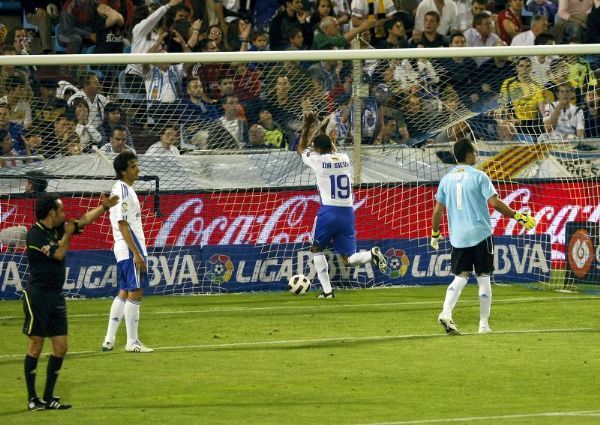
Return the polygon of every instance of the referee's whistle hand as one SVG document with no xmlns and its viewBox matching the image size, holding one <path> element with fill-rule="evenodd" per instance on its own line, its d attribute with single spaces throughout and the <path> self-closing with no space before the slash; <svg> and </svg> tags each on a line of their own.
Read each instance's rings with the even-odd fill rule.
<svg viewBox="0 0 600 425">
<path fill-rule="evenodd" d="M 72 235 L 76 231 L 77 227 L 76 223 L 73 221 L 68 221 L 64 223 L 64 229 L 66 234 Z"/>
</svg>

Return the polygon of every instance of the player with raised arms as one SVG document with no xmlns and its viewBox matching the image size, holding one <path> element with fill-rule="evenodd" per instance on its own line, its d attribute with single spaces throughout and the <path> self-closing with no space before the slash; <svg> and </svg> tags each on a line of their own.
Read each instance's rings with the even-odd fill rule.
<svg viewBox="0 0 600 425">
<path fill-rule="evenodd" d="M 126 351 L 146 353 L 154 351 L 140 342 L 138 336 L 138 327 L 140 306 L 145 287 L 149 284 L 147 269 L 147 253 L 142 225 L 140 202 L 132 186 L 139 177 L 140 170 L 136 154 L 130 150 L 125 150 L 114 158 L 113 164 L 118 180 L 112 188 L 112 194 L 120 197 L 119 203 L 110 209 L 110 220 L 112 225 L 114 241 L 114 252 L 117 263 L 117 281 L 120 291 L 111 304 L 107 333 L 102 347 L 102 351 L 111 351 L 114 347 L 115 338 L 121 319 L 125 319 L 127 336 Z"/>
<path fill-rule="evenodd" d="M 379 247 L 373 246 L 370 251 L 356 252 L 356 241 L 355 218 L 353 206 L 351 163 L 347 154 L 338 152 L 333 142 L 324 132 L 330 118 L 326 118 L 319 126 L 316 132 L 309 138 L 309 133 L 316 122 L 316 115 L 313 111 L 304 113 L 303 128 L 296 152 L 302 157 L 303 162 L 315 172 L 321 203 L 315 222 L 311 251 L 313 255 L 313 260 L 322 289 L 319 298 L 334 298 L 334 294 L 329 277 L 328 262 L 323 252 L 333 241 L 333 251 L 341 255 L 344 265 L 351 266 L 373 262 L 383 273 L 386 269 L 387 262 Z M 313 150 L 307 149 L 312 145 Z"/>
<path fill-rule="evenodd" d="M 488 204 L 506 217 L 513 218 L 530 230 L 535 227 L 536 221 L 527 212 L 523 213 L 512 210 L 500 199 L 489 177 L 483 172 L 473 167 L 477 161 L 475 148 L 470 140 L 462 138 L 454 144 L 453 151 L 458 165 L 442 178 L 439 185 L 432 217 L 432 235 L 430 244 L 435 250 L 439 250 L 439 242 L 442 238 L 439 230 L 444 211 L 447 210 L 450 240 L 452 246 L 451 261 L 451 271 L 455 276 L 446 293 L 443 310 L 438 317 L 438 321 L 449 335 L 460 335 L 452 318 L 452 312 L 471 273 L 475 271 L 479 288 L 480 312 L 479 333 L 490 333 L 489 320 L 492 296 L 490 277 L 494 269 L 494 250 L 492 238 L 492 230 Z"/>
</svg>

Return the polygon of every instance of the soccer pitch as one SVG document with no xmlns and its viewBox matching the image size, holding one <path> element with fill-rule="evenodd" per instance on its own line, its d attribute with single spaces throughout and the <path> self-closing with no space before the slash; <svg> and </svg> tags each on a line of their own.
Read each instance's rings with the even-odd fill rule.
<svg viewBox="0 0 600 425">
<path fill-rule="evenodd" d="M 436 321 L 447 286 L 339 291 L 334 300 L 316 300 L 314 292 L 302 297 L 279 293 L 184 297 L 154 296 L 143 300 L 140 324 L 141 341 L 157 350 L 149 354 L 124 353 L 124 322 L 120 326 L 115 352 L 101 353 L 110 300 L 69 301 L 70 349 L 55 392 L 75 407 L 66 411 L 27 411 L 23 366 L 26 338 L 21 333 L 22 319 L 21 302 L 0 302 L 0 375 L 3 389 L 0 393 L 0 424 L 357 424 L 600 424 L 600 353 L 597 296 L 539 291 L 516 286 L 494 286 L 491 324 L 493 334 L 477 335 L 479 311 L 476 284 L 466 287 L 453 316 L 463 336 L 447 337 Z M 38 368 L 38 393 L 43 390 L 47 357 L 43 357 Z"/>
</svg>

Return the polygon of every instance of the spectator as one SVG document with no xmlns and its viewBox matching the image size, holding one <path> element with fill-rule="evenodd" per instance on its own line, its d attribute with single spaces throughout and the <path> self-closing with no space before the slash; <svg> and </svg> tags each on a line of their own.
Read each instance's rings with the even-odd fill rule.
<svg viewBox="0 0 600 425">
<path fill-rule="evenodd" d="M 81 153 L 81 149 L 79 140 L 75 130 L 75 117 L 68 113 L 63 113 L 55 121 L 53 127 L 53 132 L 50 134 L 46 134 L 39 144 L 29 144 L 33 153 L 41 154 L 46 159 L 58 158 L 63 156 Z"/>
<path fill-rule="evenodd" d="M 14 148 L 14 144 L 12 139 L 8 131 L 0 129 L 0 168 L 8 167 L 13 166 L 19 165 L 23 162 L 14 158 L 20 155 Z"/>
<path fill-rule="evenodd" d="M 58 10 L 56 6 L 56 0 L 24 0 L 21 2 L 23 10 L 26 14 L 27 21 L 37 26 L 39 34 L 42 51 L 45 54 L 53 52 L 52 31 L 52 25 L 57 21 L 58 15 Z M 51 11 L 53 7 L 49 5 L 53 5 L 57 15 L 48 14 L 49 6 Z"/>
<path fill-rule="evenodd" d="M 508 110 L 500 113 L 509 116 L 502 116 L 501 119 L 515 120 L 515 128 L 518 133 L 535 136 L 541 133 L 539 116 L 540 108 L 544 101 L 544 97 L 542 89 L 539 85 L 535 84 L 531 78 L 531 61 L 529 57 L 519 57 L 516 66 L 517 72 L 517 76 L 506 79 L 502 84 L 500 91 L 500 101 L 503 105 L 507 105 Z"/>
<path fill-rule="evenodd" d="M 549 23 L 554 23 L 556 14 L 558 9 L 556 2 L 548 0 L 528 0 L 526 4 L 526 8 L 535 15 L 540 15 L 546 17 Z"/>
<path fill-rule="evenodd" d="M 313 35 L 310 24 L 307 20 L 308 16 L 307 12 L 303 10 L 303 4 L 302 0 L 284 0 L 284 6 L 271 20 L 269 28 L 270 42 L 270 46 L 272 50 L 285 50 L 286 47 L 285 42 L 284 35 L 288 34 L 292 27 L 299 27 L 302 32 L 305 45 L 312 46 L 313 39 Z"/>
<path fill-rule="evenodd" d="M 457 9 L 457 14 L 458 26 L 460 31 L 464 32 L 469 29 L 472 28 L 474 16 L 483 13 L 487 14 L 492 19 L 492 13 L 486 10 L 487 0 L 466 0 L 466 1 L 456 1 Z M 470 5 L 469 1 L 471 1 Z"/>
<path fill-rule="evenodd" d="M 266 144 L 271 148 L 288 149 L 289 145 L 288 139 L 286 134 L 273 119 L 273 117 L 270 112 L 264 110 L 259 113 L 259 123 L 262 127 L 265 133 L 264 139 Z"/>
<path fill-rule="evenodd" d="M 583 38 L 583 32 L 585 29 L 587 21 L 587 16 L 590 12 L 594 4 L 594 0 L 559 0 L 558 14 L 559 18 L 555 26 L 555 35 L 558 43 L 581 42 Z"/>
<path fill-rule="evenodd" d="M 580 139 L 584 137 L 585 131 L 584 122 L 584 111 L 571 103 L 575 100 L 575 94 L 573 88 L 568 82 L 564 82 L 558 88 L 558 100 L 554 102 L 550 102 L 546 104 L 544 112 L 544 123 L 546 132 L 560 135 L 564 139 L 571 139 L 575 137 Z"/>
<path fill-rule="evenodd" d="M 179 111 L 179 100 L 183 92 L 182 88 L 183 80 L 186 74 L 183 64 L 160 63 L 156 65 L 143 65 L 146 91 L 146 97 L 148 104 L 148 114 L 152 123 L 161 125 L 175 118 Z M 183 38 L 179 33 L 175 32 L 176 38 L 185 52 L 190 52 L 191 50 Z M 163 52 L 160 40 L 151 48 L 150 52 L 161 51 Z"/>
<path fill-rule="evenodd" d="M 15 148 L 19 155 L 26 155 L 25 131 L 24 127 L 21 125 L 10 121 L 10 108 L 8 104 L 4 103 L 0 103 L 0 130 L 4 130 L 9 133 L 11 138 L 14 142 L 13 148 Z"/>
<path fill-rule="evenodd" d="M 510 6 L 498 14 L 498 29 L 500 38 L 506 43 L 510 45 L 514 36 L 515 36 L 523 31 L 523 24 L 521 16 L 522 4 L 522 0 L 508 0 L 507 4 Z"/>
<path fill-rule="evenodd" d="M 77 121 L 75 131 L 79 137 L 82 149 L 86 152 L 90 151 L 92 145 L 100 146 L 102 139 L 101 135 L 97 128 L 90 124 L 89 115 L 89 107 L 86 101 L 82 98 L 75 98 L 71 106 L 74 108 Z"/>
<path fill-rule="evenodd" d="M 314 38 L 313 49 L 324 50 L 335 48 L 344 49 L 350 41 L 358 34 L 374 26 L 376 22 L 366 20 L 357 27 L 341 35 L 341 30 L 336 18 L 331 16 L 327 16 L 322 18 L 319 26 L 320 30 Z"/>
<path fill-rule="evenodd" d="M 327 16 L 336 17 L 334 10 L 333 5 L 331 0 L 316 0 L 316 6 L 314 12 L 309 20 L 312 31 L 316 34 L 320 23 L 323 18 Z M 348 22 L 348 18 L 346 15 L 346 22 Z M 340 25 L 344 24 L 342 22 Z"/>
<path fill-rule="evenodd" d="M 230 51 L 229 47 L 226 43 L 225 38 L 221 29 L 218 25 L 213 25 L 209 28 L 208 35 L 208 40 L 215 43 L 218 50 L 214 51 Z"/>
<path fill-rule="evenodd" d="M 480 95 L 484 95 L 476 62 L 471 58 L 444 58 L 439 61 L 441 78 L 441 85 L 452 87 L 456 92 L 462 103 L 470 107 L 480 101 Z M 463 34 L 458 32 L 450 34 L 450 47 L 466 47 L 466 40 Z"/>
<path fill-rule="evenodd" d="M 112 131 L 109 137 L 109 142 L 100 147 L 101 152 L 118 154 L 127 149 L 132 150 L 135 154 L 135 150 L 132 145 L 128 145 L 128 139 L 129 135 L 126 127 L 119 125 L 117 125 L 112 128 Z"/>
<path fill-rule="evenodd" d="M 554 56 L 549 56 L 540 55 L 531 57 L 532 69 L 532 80 L 539 85 L 545 86 L 549 80 L 550 64 L 556 57 Z M 535 37 L 534 45 L 555 45 L 555 40 L 553 35 L 549 33 L 542 33 Z"/>
<path fill-rule="evenodd" d="M 600 138 L 600 96 L 596 87 L 590 87 L 584 96 L 584 104 L 583 106 L 584 118 L 585 138 Z"/>
<path fill-rule="evenodd" d="M 474 16 L 473 21 L 473 26 L 464 33 L 467 47 L 492 47 L 497 45 L 500 38 L 492 32 L 492 21 L 490 17 L 487 13 L 481 13 Z M 474 61 L 480 66 L 491 59 L 491 57 L 474 57 Z"/>
<path fill-rule="evenodd" d="M 179 136 L 178 126 L 174 123 L 168 123 L 162 130 L 160 134 L 160 140 L 154 144 L 150 146 L 146 152 L 146 155 L 153 156 L 178 156 L 181 154 L 175 145 Z"/>
<path fill-rule="evenodd" d="M 600 43 L 600 0 L 594 0 L 594 5 L 587 17 L 586 29 L 584 36 L 584 42 L 589 44 L 594 43 Z"/>
<path fill-rule="evenodd" d="M 126 135 L 126 143 L 129 149 L 133 149 L 133 141 L 131 133 L 126 124 L 126 116 L 119 105 L 115 103 L 108 103 L 105 108 L 105 118 L 100 129 L 103 143 L 105 144 L 110 142 L 110 138 L 114 128 L 121 127 L 125 129 Z"/>
<path fill-rule="evenodd" d="M 268 44 L 268 35 L 264 31 L 259 30 L 253 31 L 250 37 L 251 42 L 248 48 L 248 51 L 258 52 L 267 51 L 271 50 Z M 258 69 L 259 70 L 265 70 L 270 66 L 268 62 L 264 62 L 262 63 L 249 63 L 247 68 L 253 71 Z M 301 43 L 301 45 L 303 44 L 303 37 Z M 301 31 L 299 31 L 301 37 Z"/>
<path fill-rule="evenodd" d="M 106 96 L 100 94 L 101 85 L 97 75 L 90 72 L 85 72 L 81 78 L 81 83 L 82 89 L 71 96 L 68 100 L 69 106 L 73 106 L 74 99 L 83 98 L 88 103 L 90 123 L 94 128 L 99 128 L 104 120 L 104 109 L 109 100 Z"/>
<path fill-rule="evenodd" d="M 340 70 L 343 65 L 342 61 L 332 60 L 327 60 L 314 63 L 309 67 L 308 71 L 313 79 L 317 80 L 321 89 L 327 92 L 331 91 L 334 87 L 338 86 L 341 82 L 339 78 Z"/>
<path fill-rule="evenodd" d="M 132 32 L 131 49 L 131 53 L 146 53 L 160 41 L 164 40 L 165 34 L 161 32 L 160 22 L 170 8 L 177 6 L 183 0 L 171 0 L 166 4 L 155 9 L 151 7 L 140 6 L 136 15 Z M 130 93 L 138 94 L 145 93 L 144 72 L 142 64 L 129 64 L 125 71 L 126 86 L 128 87 Z"/>
<path fill-rule="evenodd" d="M 249 140 L 247 148 L 254 149 L 269 149 L 272 147 L 265 143 L 265 130 L 261 125 L 257 124 L 253 124 L 249 130 Z"/>
<path fill-rule="evenodd" d="M 105 0 L 97 6 L 94 22 L 94 30 L 96 34 L 96 45 L 94 53 L 123 53 L 123 40 L 125 36 L 125 28 L 130 26 L 133 21 L 133 5 L 130 1 L 122 0 Z"/>
<path fill-rule="evenodd" d="M 384 28 L 387 35 L 387 38 L 378 44 L 377 48 L 381 49 L 400 48 L 409 48 L 408 43 L 406 35 L 406 30 L 404 24 L 401 20 L 397 18 L 392 18 L 394 19 L 387 20 L 384 25 Z"/>
<path fill-rule="evenodd" d="M 188 81 L 186 90 L 187 96 L 183 104 L 184 111 L 183 114 L 186 119 L 190 119 L 191 121 L 202 120 L 211 120 L 218 119 L 220 115 L 219 110 L 205 94 L 203 88 L 202 82 L 196 78 Z"/>
<path fill-rule="evenodd" d="M 546 16 L 540 15 L 536 15 L 532 17 L 530 30 L 520 33 L 513 37 L 511 44 L 511 46 L 531 46 L 535 44 L 535 38 L 539 35 L 546 32 L 548 29 L 548 20 Z"/>
<path fill-rule="evenodd" d="M 31 170 L 25 173 L 25 175 L 27 180 L 26 183 L 25 193 L 28 193 L 35 197 L 39 194 L 46 192 L 48 184 L 47 176 L 43 171 L 39 170 Z"/>
<path fill-rule="evenodd" d="M 249 47 L 249 39 L 252 28 L 250 20 L 238 18 L 230 22 L 228 26 L 227 35 L 227 44 L 232 51 L 247 51 Z"/>
<path fill-rule="evenodd" d="M 246 121 L 242 120 L 237 117 L 237 110 L 239 102 L 237 97 L 233 95 L 227 95 L 222 99 L 221 104 L 224 112 L 218 121 L 218 125 L 213 127 L 210 134 L 208 149 L 241 149 L 248 145 L 248 127 Z"/>
<path fill-rule="evenodd" d="M 352 0 L 351 4 L 352 18 L 352 24 L 353 28 L 359 27 L 366 21 L 374 21 L 375 25 L 371 32 L 372 44 L 376 45 L 384 39 L 385 39 L 385 31 L 383 27 L 384 21 L 386 18 L 390 18 L 398 12 L 392 0 L 379 0 L 376 2 L 372 2 L 369 0 Z"/>
<path fill-rule="evenodd" d="M 17 54 L 22 55 L 27 55 L 34 54 L 32 43 L 32 37 L 28 33 L 26 29 L 20 26 L 18 26 L 13 29 L 13 44 Z"/>
<path fill-rule="evenodd" d="M 7 89 L 8 89 L 6 81 L 8 77 L 16 76 L 22 78 L 26 82 L 27 88 L 27 92 L 31 94 L 31 89 L 28 82 L 29 76 L 29 70 L 18 67 L 11 65 L 4 65 L 0 67 L 0 96 L 5 96 L 7 93 Z M 2 55 L 17 55 L 16 49 L 12 46 L 5 46 L 2 50 Z"/>
<path fill-rule="evenodd" d="M 94 31 L 94 22 L 96 13 L 94 0 L 67 0 L 63 6 L 58 27 L 59 37 L 60 42 L 66 45 L 66 52 L 69 54 L 77 54 L 81 53 L 83 45 L 94 45 L 96 42 L 96 34 Z"/>
<path fill-rule="evenodd" d="M 43 131 L 44 129 L 49 127 L 59 115 L 65 112 L 68 107 L 67 103 L 64 99 L 56 97 L 58 82 L 53 79 L 44 79 L 40 81 L 39 89 L 40 91 L 40 96 L 35 96 L 32 101 L 31 105 L 33 122 L 32 123 L 32 128 L 37 132 Z"/>
<path fill-rule="evenodd" d="M 415 19 L 415 31 L 421 32 L 425 31 L 425 18 L 428 12 L 435 12 L 438 16 L 438 25 L 436 29 L 437 33 L 443 36 L 448 35 L 450 31 L 458 31 L 460 27 L 460 23 L 458 19 L 456 5 L 453 0 L 422 0 L 418 7 Z"/>
<path fill-rule="evenodd" d="M 26 81 L 22 78 L 18 76 L 12 76 L 5 79 L 5 84 L 7 91 L 7 95 L 1 98 L 0 97 L 0 102 L 8 104 L 11 110 L 10 113 L 10 120 L 15 123 L 22 125 L 26 130 L 32 127 L 32 113 L 30 103 L 29 105 Z"/>
<path fill-rule="evenodd" d="M 415 30 L 409 43 L 409 47 L 419 47 L 434 48 L 446 46 L 444 35 L 441 35 L 438 29 L 440 22 L 440 15 L 434 11 L 427 11 L 423 18 L 423 31 L 415 29 Z M 419 20 L 419 17 L 415 18 Z"/>
</svg>

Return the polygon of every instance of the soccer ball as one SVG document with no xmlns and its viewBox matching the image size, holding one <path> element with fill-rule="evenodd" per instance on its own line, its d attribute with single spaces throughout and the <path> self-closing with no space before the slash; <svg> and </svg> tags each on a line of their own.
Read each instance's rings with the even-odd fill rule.
<svg viewBox="0 0 600 425">
<path fill-rule="evenodd" d="M 296 295 L 301 295 L 306 293 L 310 288 L 311 283 L 309 279 L 305 275 L 299 274 L 291 277 L 288 283 L 288 291 Z"/>
</svg>

